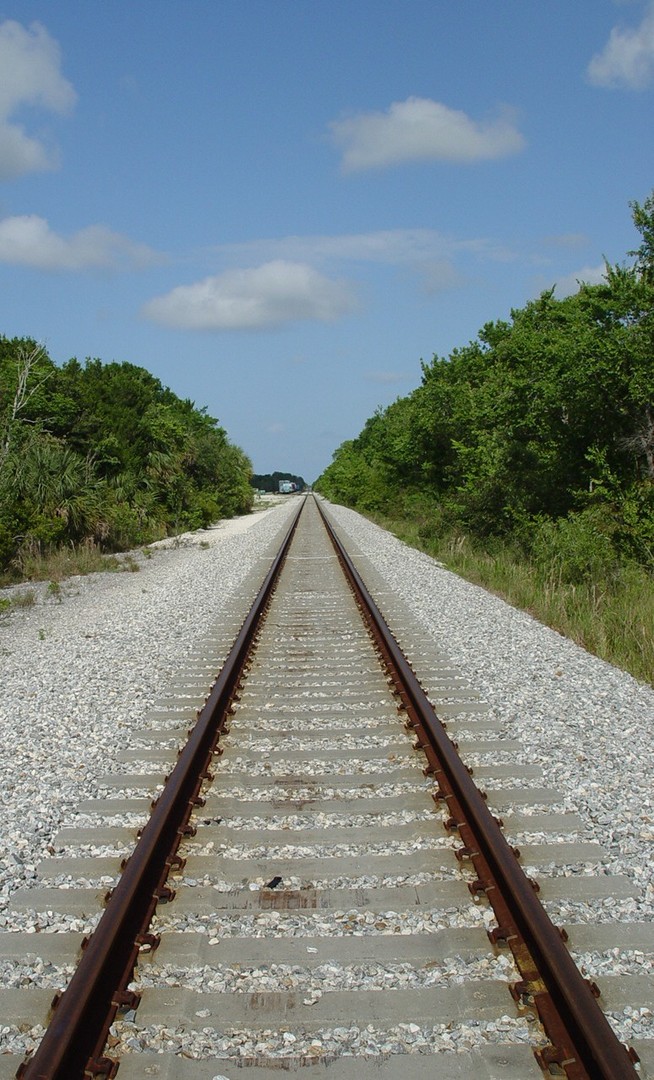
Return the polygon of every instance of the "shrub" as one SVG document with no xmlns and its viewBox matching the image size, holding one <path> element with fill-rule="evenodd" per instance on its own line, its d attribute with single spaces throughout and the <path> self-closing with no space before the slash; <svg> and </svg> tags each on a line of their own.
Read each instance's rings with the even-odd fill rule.
<svg viewBox="0 0 654 1080">
<path fill-rule="evenodd" d="M 609 516 L 598 507 L 571 513 L 566 517 L 555 520 L 543 520 L 536 526 L 531 543 L 531 558 L 543 576 L 562 584 L 577 584 L 608 581 L 618 575 L 620 567 L 619 556 L 613 539 L 615 528 Z"/>
</svg>

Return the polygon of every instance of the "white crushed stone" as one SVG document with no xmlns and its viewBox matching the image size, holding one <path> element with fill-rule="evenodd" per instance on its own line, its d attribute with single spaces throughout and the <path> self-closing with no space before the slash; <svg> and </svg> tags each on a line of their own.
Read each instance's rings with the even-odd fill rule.
<svg viewBox="0 0 654 1080">
<path fill-rule="evenodd" d="M 24 1055 L 35 1050 L 45 1033 L 45 1029 L 40 1025 L 36 1025 L 25 1030 L 20 1026 L 13 1024 L 5 1024 L 0 1027 L 0 1053 L 7 1054 Z"/>
<path fill-rule="evenodd" d="M 72 975 L 74 971 L 74 965 L 70 964 L 59 965 L 40 959 L 36 959 L 32 962 L 30 972 L 26 972 L 24 962 L 2 959 L 0 963 L 0 985 L 6 989 L 27 989 L 34 987 L 49 989 L 61 989 Z"/>
<path fill-rule="evenodd" d="M 461 907 L 430 909 L 425 907 L 408 911 L 388 911 L 380 912 L 353 910 L 300 911 L 223 912 L 213 915 L 200 915 L 176 911 L 174 905 L 159 907 L 151 925 L 155 933 L 171 930 L 207 934 L 211 943 L 213 933 L 219 932 L 221 938 L 247 936 L 255 938 L 350 936 L 434 933 L 447 928 L 492 927 L 495 919 L 489 908 L 462 900 Z"/>
<path fill-rule="evenodd" d="M 0 929 L 22 929 L 23 916 L 7 912 L 9 896 L 16 888 L 35 883 L 37 862 L 45 857 L 58 829 L 71 823 L 80 801 L 104 795 L 96 779 L 109 770 L 131 730 L 142 729 L 145 715 L 194 651 L 225 605 L 234 600 L 251 566 L 266 550 L 297 507 L 289 502 L 262 513 L 218 524 L 214 528 L 161 544 L 151 559 L 138 552 L 132 553 L 140 568 L 139 573 L 104 573 L 70 579 L 61 585 L 61 603 L 49 597 L 46 585 L 33 587 L 37 598 L 33 607 L 16 609 L 0 620 L 0 804 L 3 822 L 0 867 Z M 115 798 L 144 794 L 144 788 L 109 792 Z"/>
<path fill-rule="evenodd" d="M 575 961 L 584 975 L 590 978 L 601 978 L 602 974 L 615 975 L 636 975 L 651 974 L 654 970 L 654 957 L 637 950 L 627 950 L 616 948 L 602 952 L 594 952 L 572 953 Z"/>
<path fill-rule="evenodd" d="M 432 790 L 433 782 L 417 775 L 415 780 L 377 785 L 366 785 L 350 788 L 332 788 L 328 784 L 308 787 L 275 785 L 274 798 L 305 803 L 309 799 L 332 800 L 337 801 L 341 799 L 364 801 L 369 798 L 393 798 L 399 795 Z M 270 787 L 256 788 L 236 783 L 230 787 L 224 787 L 221 783 L 221 794 L 224 798 L 246 801 L 269 801 L 271 797 Z"/>
<path fill-rule="evenodd" d="M 471 1021 L 428 1027 L 416 1024 L 399 1024 L 383 1030 L 370 1025 L 363 1028 L 353 1025 L 322 1029 L 312 1034 L 296 1035 L 292 1032 L 267 1029 L 256 1034 L 249 1031 L 230 1030 L 228 1038 L 208 1026 L 189 1032 L 186 1027 L 151 1027 L 139 1030 L 130 1022 L 119 1022 L 110 1029 L 120 1040 L 120 1051 L 137 1052 L 148 1046 L 162 1053 L 182 1053 L 196 1059 L 213 1057 L 239 1061 L 243 1065 L 262 1056 L 273 1059 L 300 1058 L 307 1063 L 317 1063 L 336 1052 L 339 1056 L 378 1056 L 384 1054 L 466 1052 L 492 1043 L 519 1042 L 544 1045 L 529 1018 L 503 1016 L 497 1021 Z"/>
<path fill-rule="evenodd" d="M 327 760 L 271 760 L 246 759 L 239 756 L 230 758 L 221 763 L 221 773 L 228 775 L 235 773 L 242 774 L 245 770 L 250 777 L 270 776 L 277 777 L 298 776 L 363 775 L 367 774 L 376 775 L 386 773 L 390 775 L 400 769 L 415 769 L 421 771 L 424 766 L 424 760 L 417 755 L 409 757 L 405 755 L 399 756 L 389 755 L 385 758 L 363 759 L 355 758 Z"/>
<path fill-rule="evenodd" d="M 246 862 L 253 859 L 280 860 L 288 858 L 298 858 L 325 859 L 350 857 L 401 855 L 406 852 L 451 849 L 455 848 L 455 839 L 444 834 L 442 836 L 426 837 L 414 840 L 386 840 L 375 842 L 366 841 L 362 838 L 360 843 L 291 844 L 287 843 L 251 844 L 229 844 L 210 841 L 192 849 L 192 855 L 213 855 Z"/>
<path fill-rule="evenodd" d="M 564 637 L 486 591 L 449 572 L 431 558 L 412 549 L 348 508 L 328 505 L 329 512 L 336 523 L 370 559 L 388 586 L 402 598 L 442 652 L 490 706 L 487 717 L 502 723 L 507 736 L 519 740 L 524 748 L 512 760 L 542 765 L 545 784 L 562 791 L 565 809 L 578 812 L 589 828 L 589 834 L 604 846 L 612 871 L 632 877 L 642 890 L 638 918 L 654 919 L 654 793 L 651 782 L 654 771 L 654 689 L 588 653 Z M 438 678 L 420 672 L 427 687 Z"/>
<path fill-rule="evenodd" d="M 0 915 L 0 931 L 19 932 L 30 934 L 77 933 L 89 936 L 93 932 L 98 923 L 102 913 L 100 909 L 94 914 L 84 918 L 51 910 L 38 911 L 34 909 L 28 909 L 22 912 L 12 912 L 8 915 Z M 25 970 L 30 970 L 29 965 Z"/>
<path fill-rule="evenodd" d="M 303 719 L 294 719 L 286 715 L 279 717 L 258 715 L 257 717 L 251 716 L 248 722 L 248 730 L 252 732 L 261 732 L 272 731 L 276 732 L 309 731 L 323 731 L 325 727 L 325 719 L 312 717 L 308 715 Z M 387 714 L 374 716 L 357 715 L 355 723 L 357 730 L 373 730 L 377 727 L 387 727 L 389 722 Z M 329 725 L 330 731 L 335 732 L 339 730 L 352 730 L 353 724 L 352 719 L 342 719 L 334 716 L 329 718 Z"/>
<path fill-rule="evenodd" d="M 100 915 L 81 918 L 51 911 L 10 912 L 7 901 L 14 888 L 37 884 L 36 863 L 48 855 L 60 826 L 125 823 L 124 816 L 78 815 L 75 808 L 84 799 L 150 797 L 161 789 L 133 779 L 140 767 L 156 776 L 160 767 L 146 762 L 115 763 L 115 750 L 146 722 L 171 727 L 170 717 L 156 721 L 156 711 L 189 717 L 189 706 L 162 704 L 160 695 L 187 662 L 189 669 L 216 612 L 237 595 L 245 575 L 296 508 L 288 501 L 268 513 L 163 543 L 150 560 L 136 552 L 140 573 L 102 574 L 63 583 L 61 604 L 36 585 L 37 603 L 0 620 L 0 765 L 3 830 L 0 864 L 0 931 L 52 934 L 61 931 L 91 933 Z M 466 762 L 485 766 L 502 761 L 543 765 L 543 778 L 482 778 L 485 788 L 557 787 L 561 799 L 538 809 L 578 812 L 585 823 L 580 838 L 598 840 L 607 850 L 600 870 L 630 876 L 642 892 L 639 898 L 548 902 L 546 908 L 557 924 L 654 920 L 654 799 L 650 785 L 654 762 L 654 691 L 597 659 L 485 591 L 467 583 L 350 511 L 332 506 L 331 513 L 418 617 L 423 627 L 491 708 L 484 716 L 502 723 L 502 737 L 520 740 L 523 750 L 468 753 Z M 212 1030 L 155 1029 L 150 1034 L 159 1050 L 230 1058 L 305 1056 L 319 1062 L 332 1053 L 371 1054 L 466 1050 L 493 1041 L 535 1040 L 534 1025 L 526 1018 L 505 1017 L 497 1023 L 470 1022 L 449 1028 L 401 1025 L 389 1031 L 343 1025 L 300 1040 L 288 1032 L 236 1033 L 225 1039 Z M 157 926 L 211 935 L 256 937 L 434 933 L 446 927 L 492 926 L 495 918 L 484 904 L 464 903 L 461 908 L 376 913 L 283 911 L 221 913 L 219 917 L 180 916 L 164 905 L 157 913 Z M 236 752 L 275 745 L 264 733 L 297 732 L 296 749 L 304 749 L 303 732 L 329 727 L 346 734 L 325 739 L 325 746 L 387 746 L 379 704 L 326 703 L 313 687 L 280 714 L 276 699 L 263 704 L 248 733 L 231 736 Z M 384 761 L 388 782 L 380 786 L 330 787 L 329 772 L 351 775 L 381 772 L 380 761 L 354 760 L 346 770 L 312 762 L 310 776 L 325 778 L 317 786 L 288 782 L 308 774 L 306 762 L 263 765 L 255 775 L 280 778 L 273 791 L 279 799 L 355 799 L 378 798 L 431 789 L 418 754 Z M 652 972 L 652 956 L 616 949 L 603 954 L 585 953 L 578 958 L 590 976 Z M 628 1008 L 610 1018 L 621 1039 L 654 1038 L 654 1018 L 647 1008 Z M 440 875 L 389 875 L 382 878 L 332 878 L 313 883 L 315 887 L 343 888 L 419 884 Z M 0 1051 L 18 1053 L 30 1048 L 43 1034 L 39 1027 L 23 1031 L 7 1024 L 0 1029 Z M 270 798 L 271 788 L 243 786 L 235 780 L 221 795 L 253 803 Z M 146 1035 L 124 1020 L 114 1028 L 124 1052 L 135 1052 Z M 3 986 L 21 986 L 34 969 L 13 961 L 0 964 Z M 584 862 L 566 867 L 534 867 L 532 876 L 576 875 L 599 868 Z M 59 985 L 68 969 L 44 964 L 32 985 Z M 109 772 L 130 774 L 123 789 L 100 784 L 97 777 Z M 456 734 L 494 742 L 497 733 L 478 734 L 466 716 Z M 310 997 L 328 986 L 313 973 L 300 984 Z M 517 834 L 519 843 L 557 839 L 536 831 Z M 347 742 L 352 727 L 367 729 L 367 742 Z M 392 773 L 414 766 L 416 778 L 395 780 Z M 284 879 L 285 889 L 308 885 L 300 877 Z M 88 853 L 116 854 L 118 847 L 88 848 Z M 454 981 L 467 967 L 460 960 L 448 977 Z M 227 891 L 209 876 L 195 881 Z M 60 886 L 91 880 L 62 876 Z M 341 970 L 332 973 L 337 985 L 349 977 Z M 447 699 L 465 699 L 463 687 Z M 424 672 L 425 685 L 439 685 Z M 343 647 L 355 659 L 359 650 Z M 517 806 L 522 815 L 535 808 Z"/>
<path fill-rule="evenodd" d="M 458 985 L 471 980 L 495 979 L 508 982 L 519 977 L 511 955 L 505 951 L 496 957 L 484 955 L 467 960 L 455 955 L 419 968 L 407 963 L 366 962 L 349 965 L 331 962 L 312 967 L 295 964 L 263 964 L 256 966 L 203 965 L 180 969 L 170 964 L 159 965 L 155 962 L 140 971 L 139 986 L 182 986 L 194 991 L 250 993 L 295 990 L 313 996 L 333 991 L 392 989 L 417 989 L 437 986 Z M 45 972 L 41 977 L 49 978 Z"/>
<path fill-rule="evenodd" d="M 315 751 L 329 750 L 334 751 L 341 749 L 384 748 L 398 745 L 400 732 L 396 731 L 385 734 L 369 735 L 359 735 L 355 733 L 330 737 L 316 737 L 304 738 L 288 736 L 284 737 L 284 749 L 290 751 L 298 750 Z M 279 750 L 279 740 L 259 737 L 245 732 L 236 736 L 232 735 L 224 742 L 224 746 L 240 750 L 251 750 L 258 754 L 263 754 Z"/>
<path fill-rule="evenodd" d="M 345 827 L 355 828 L 388 827 L 422 821 L 435 821 L 434 809 L 428 808 L 421 810 L 397 810 L 384 814 L 379 813 L 350 815 L 346 816 L 337 813 L 289 814 L 272 814 L 266 817 L 243 817 L 236 814 L 217 819 L 195 818 L 197 826 L 223 821 L 230 829 L 257 830 L 286 830 L 293 831 L 313 828 L 326 829 Z"/>
<path fill-rule="evenodd" d="M 319 879 L 308 875 L 283 875 L 282 884 L 285 890 L 313 889 L 317 890 L 352 889 L 398 888 L 404 886 L 415 886 L 432 882 L 450 880 L 460 880 L 461 874 L 459 867 L 453 867 L 451 872 L 435 870 L 409 874 L 388 874 L 350 876 L 346 875 L 331 875 L 327 872 L 323 873 Z M 235 882 L 222 879 L 219 872 L 195 877 L 190 876 L 185 872 L 183 878 L 184 887 L 209 886 L 220 892 L 233 892 Z M 268 882 L 270 875 L 247 877 L 248 887 L 251 891 L 262 890 Z"/>
<path fill-rule="evenodd" d="M 149 803 L 144 801 L 144 809 L 142 813 L 131 812 L 121 813 L 113 812 L 88 814 L 78 813 L 75 817 L 75 828 L 117 827 L 124 828 L 138 828 L 143 826 L 147 821 L 150 815 Z M 68 851 L 65 845 L 57 845 L 56 852 L 61 854 Z"/>
<path fill-rule="evenodd" d="M 611 896 L 603 899 L 571 900 L 559 898 L 547 899 L 543 897 L 541 901 L 550 918 L 554 923 L 568 928 L 576 923 L 582 924 L 590 922 L 594 924 L 602 924 L 643 921 L 642 908 L 642 901 L 638 899 Z M 580 876 L 574 873 L 570 876 Z M 598 872 L 596 866 L 593 871 Z"/>
<path fill-rule="evenodd" d="M 283 813 L 262 817 L 234 814 L 206 817 L 206 809 L 201 816 L 195 816 L 194 821 L 198 829 L 205 825 L 226 824 L 232 830 L 277 829 L 297 831 L 312 827 L 316 828 L 349 827 L 392 827 L 399 824 L 434 820 L 434 809 L 428 807 L 424 809 L 393 810 L 387 813 L 351 814 L 346 816 L 338 813 L 321 813 L 303 814 L 299 811 L 293 814 Z M 107 827 L 140 828 L 149 818 L 149 803 L 142 813 L 128 812 L 124 814 L 117 813 L 77 814 L 75 818 L 75 828 Z M 73 844 L 58 844 L 52 847 L 51 854 L 65 855 L 86 854 L 124 854 L 126 844 L 117 842 L 113 845 Z M 371 794 L 377 797 L 377 791 Z M 507 823 L 511 820 L 507 815 Z"/>
<path fill-rule="evenodd" d="M 383 1030 L 371 1024 L 361 1028 L 353 1025 L 322 1029 L 310 1035 L 297 1036 L 293 1032 L 265 1029 L 256 1033 L 246 1030 L 231 1030 L 226 1037 L 208 1026 L 190 1032 L 186 1026 L 140 1028 L 130 1019 L 115 1022 L 110 1031 L 116 1042 L 111 1052 L 121 1054 L 139 1053 L 144 1050 L 177 1054 L 193 1059 L 237 1060 L 240 1065 L 255 1064 L 265 1058 L 276 1059 L 301 1058 L 306 1064 L 327 1062 L 335 1056 L 360 1056 L 403 1055 L 409 1053 L 464 1053 L 494 1043 L 528 1043 L 532 1045 L 546 1045 L 530 1014 L 523 1017 L 502 1016 L 496 1021 L 468 1021 L 464 1024 L 450 1024 L 427 1027 L 416 1024 L 399 1024 Z M 39 1026 L 23 1033 L 13 1025 L 7 1028 L 7 1052 L 22 1053 L 34 1048 L 43 1032 Z M 196 1013 L 200 1020 L 207 1013 L 200 1008 Z M 227 1080 L 218 1072 L 213 1080 Z"/>
</svg>

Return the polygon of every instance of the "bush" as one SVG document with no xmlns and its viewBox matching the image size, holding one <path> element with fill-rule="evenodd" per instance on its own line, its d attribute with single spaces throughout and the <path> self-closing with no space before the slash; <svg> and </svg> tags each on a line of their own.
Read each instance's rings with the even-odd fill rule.
<svg viewBox="0 0 654 1080">
<path fill-rule="evenodd" d="M 199 492 L 194 500 L 193 507 L 193 518 L 198 523 L 192 527 L 196 528 L 208 528 L 221 517 L 220 508 L 216 500 L 210 493 L 204 492 Z"/>
<path fill-rule="evenodd" d="M 16 542 L 14 534 L 4 523 L 0 522 L 0 567 L 6 565 L 14 554 L 16 550 Z"/>
<path fill-rule="evenodd" d="M 608 514 L 598 507 L 572 513 L 566 517 L 555 520 L 543 520 L 536 527 L 531 543 L 531 559 L 543 576 L 561 584 L 576 584 L 605 582 L 618 577 L 620 570 L 620 558 L 614 542 L 615 526 Z"/>
</svg>

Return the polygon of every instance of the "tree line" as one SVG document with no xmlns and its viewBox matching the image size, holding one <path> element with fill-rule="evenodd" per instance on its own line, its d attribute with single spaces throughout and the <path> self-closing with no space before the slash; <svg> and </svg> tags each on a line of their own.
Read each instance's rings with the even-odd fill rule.
<svg viewBox="0 0 654 1080">
<path fill-rule="evenodd" d="M 652 569 L 654 560 L 654 192 L 641 204 L 630 204 L 641 242 L 628 265 L 606 265 L 602 284 L 581 284 L 577 294 L 558 300 L 552 288 L 502 320 L 487 323 L 471 343 L 422 365 L 422 382 L 413 392 L 374 414 L 357 437 L 342 444 L 314 486 L 329 498 L 366 511 L 421 518 L 425 531 L 459 530 L 487 545 L 510 540 L 529 556 L 557 559 L 562 580 L 574 581 L 611 573 L 627 559 Z"/>
<path fill-rule="evenodd" d="M 301 491 L 306 487 L 306 483 L 302 477 L 286 472 L 277 471 L 267 474 L 253 474 L 251 481 L 254 488 L 260 491 L 271 493 L 275 493 L 279 491 L 279 485 L 280 481 L 288 481 L 295 484 L 297 489 Z"/>
<path fill-rule="evenodd" d="M 205 527 L 219 518 L 247 512 L 252 506 L 251 465 L 243 450 L 232 444 L 217 421 L 188 399 L 181 399 L 145 369 L 130 363 L 102 363 L 99 359 L 71 360 L 57 367 L 44 348 L 32 339 L 0 337 L 0 569 L 19 564 L 21 551 L 92 541 L 108 551 L 122 550 L 186 529 Z"/>
</svg>

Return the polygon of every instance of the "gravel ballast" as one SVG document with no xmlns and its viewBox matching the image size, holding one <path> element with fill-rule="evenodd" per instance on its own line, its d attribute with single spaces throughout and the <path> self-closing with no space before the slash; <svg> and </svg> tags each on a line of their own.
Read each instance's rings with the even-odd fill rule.
<svg viewBox="0 0 654 1080">
<path fill-rule="evenodd" d="M 261 513 L 219 524 L 214 528 L 153 546 L 148 556 L 134 551 L 130 564 L 139 566 L 138 572 L 101 573 L 67 580 L 55 594 L 44 585 L 16 587 L 1 594 L 12 598 L 31 592 L 37 597 L 31 606 L 16 607 L 0 620 L 0 767 L 3 826 L 0 866 L 0 929 L 25 929 L 24 920 L 7 916 L 9 894 L 34 880 L 36 864 L 47 855 L 56 832 L 70 821 L 81 801 L 102 795 L 96 779 L 108 771 L 131 731 L 142 727 L 144 716 L 181 672 L 197 641 L 219 621 L 221 609 L 233 599 L 257 560 L 262 558 L 293 513 L 294 504 L 287 502 Z"/>
<path fill-rule="evenodd" d="M 265 512 L 156 547 L 151 557 L 133 553 L 139 571 L 70 579 L 58 593 L 38 585 L 33 606 L 14 609 L 0 620 L 0 672 L 3 690 L 0 706 L 0 787 L 4 825 L 0 874 L 0 931 L 80 929 L 79 921 L 66 917 L 38 920 L 9 910 L 9 896 L 19 887 L 35 883 L 37 862 L 49 855 L 58 829 L 80 820 L 76 811 L 81 802 L 108 794 L 97 780 L 109 772 L 136 772 L 137 762 L 117 763 L 115 755 L 184 670 L 196 644 L 219 620 L 222 607 L 236 601 L 245 579 L 285 529 L 298 503 L 291 499 Z M 562 793 L 556 808 L 580 814 L 584 827 L 583 840 L 597 840 L 605 849 L 607 872 L 629 876 L 639 887 L 638 899 L 617 903 L 595 902 L 597 920 L 654 921 L 654 802 L 651 778 L 654 772 L 654 691 L 479 588 L 469 584 L 348 509 L 328 507 L 334 522 L 373 562 L 389 588 L 405 601 L 426 631 L 487 705 L 489 712 L 523 748 L 512 759 L 543 767 L 544 782 Z M 651 1016 L 622 1017 L 621 1036 L 653 1037 Z M 552 911 L 566 923 L 585 920 L 592 905 L 568 903 Z M 623 969 L 649 970 L 652 961 L 619 954 Z M 582 958 L 589 969 L 610 965 L 610 957 L 588 953 Z M 327 792 L 333 777 L 327 760 L 314 766 Z M 416 781 L 400 781 L 408 791 L 425 786 L 416 760 Z M 380 742 L 371 719 L 363 741 Z M 21 979 L 20 966 L 13 966 L 7 980 Z M 393 785 L 395 764 L 388 762 L 388 783 Z M 236 932 L 247 925 L 247 917 L 239 916 Z M 271 717 L 269 735 L 273 739 L 277 722 Z M 364 775 L 369 765 L 362 759 L 357 770 Z M 257 787 L 248 790 L 248 799 L 257 799 Z"/>
<path fill-rule="evenodd" d="M 504 723 L 507 737 L 521 741 L 524 750 L 516 759 L 542 766 L 546 783 L 562 792 L 564 809 L 580 813 L 588 828 L 587 837 L 601 842 L 610 857 L 612 871 L 634 877 L 644 892 L 640 918 L 654 917 L 654 787 L 654 689 L 596 657 L 490 593 L 450 573 L 430 557 L 412 549 L 356 513 L 340 506 L 329 506 L 331 517 L 371 560 L 390 588 L 401 596 L 432 638 L 489 705 L 489 715 Z"/>
</svg>

